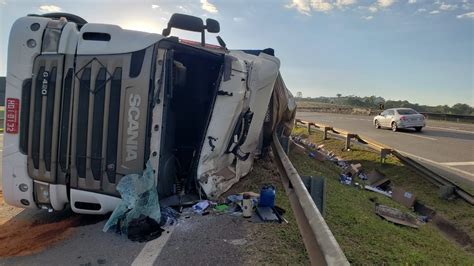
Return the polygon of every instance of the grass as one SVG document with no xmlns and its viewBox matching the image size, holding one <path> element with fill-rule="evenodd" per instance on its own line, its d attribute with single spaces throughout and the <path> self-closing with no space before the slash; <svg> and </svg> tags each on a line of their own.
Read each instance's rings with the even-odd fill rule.
<svg viewBox="0 0 474 266">
<path fill-rule="evenodd" d="M 290 154 L 290 158 L 301 175 L 325 176 L 327 181 L 326 200 L 326 215 L 325 219 L 342 248 L 351 263 L 360 264 L 380 264 L 384 263 L 409 264 L 457 264 L 474 265 L 474 251 L 472 247 L 464 249 L 441 233 L 433 224 L 428 223 L 416 229 L 396 225 L 379 218 L 374 212 L 374 203 L 369 200 L 374 197 L 377 202 L 409 212 L 410 210 L 382 195 L 340 184 L 338 180 L 340 169 L 330 162 L 319 162 L 294 149 Z M 460 199 L 446 201 L 439 198 L 437 188 L 403 165 L 397 160 L 391 157 L 382 165 L 378 154 L 362 147 L 353 146 L 351 151 L 342 151 L 345 142 L 337 139 L 322 141 L 322 135 L 319 131 L 308 137 L 316 144 L 325 144 L 324 148 L 353 163 L 361 163 L 366 171 L 376 169 L 384 174 L 396 185 L 416 194 L 418 201 L 433 208 L 444 217 L 466 232 L 474 239 L 474 214 L 473 207 Z M 296 128 L 294 134 L 307 136 L 306 129 Z"/>
</svg>

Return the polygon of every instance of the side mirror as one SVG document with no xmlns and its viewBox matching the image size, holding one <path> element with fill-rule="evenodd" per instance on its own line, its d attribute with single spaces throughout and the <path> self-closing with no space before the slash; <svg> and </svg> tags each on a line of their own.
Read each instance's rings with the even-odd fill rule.
<svg viewBox="0 0 474 266">
<path fill-rule="evenodd" d="M 175 13 L 171 17 L 166 28 L 162 31 L 164 36 L 168 36 L 170 34 L 171 28 L 175 28 L 189 31 L 198 32 L 202 32 L 204 29 L 203 21 L 200 18 L 188 15 Z"/>
<path fill-rule="evenodd" d="M 206 28 L 208 32 L 213 33 L 219 33 L 220 31 L 220 26 L 219 22 L 213 19 L 208 19 L 210 18 L 206 19 Z"/>
<path fill-rule="evenodd" d="M 217 33 L 220 31 L 220 27 L 219 22 L 213 19 L 207 19 L 205 26 L 202 19 L 197 17 L 184 14 L 175 13 L 171 17 L 168 23 L 167 28 L 163 29 L 162 34 L 164 36 L 169 36 L 172 28 L 174 28 L 201 33 L 201 45 L 205 47 L 205 30 L 211 33 Z"/>
</svg>

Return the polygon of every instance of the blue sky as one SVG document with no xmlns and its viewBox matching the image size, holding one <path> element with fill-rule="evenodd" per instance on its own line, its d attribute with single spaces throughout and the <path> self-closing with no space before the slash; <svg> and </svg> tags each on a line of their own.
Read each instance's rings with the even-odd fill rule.
<svg viewBox="0 0 474 266">
<path fill-rule="evenodd" d="M 306 96 L 333 96 L 337 94 L 366 96 L 375 95 L 390 99 L 398 99 L 427 104 L 452 104 L 460 102 L 474 105 L 474 2 L 470 0 L 224 0 L 207 0 L 171 1 L 167 0 L 139 1 L 88 1 L 52 1 L 0 0 L 0 75 L 4 76 L 6 72 L 6 57 L 9 31 L 14 20 L 29 13 L 66 12 L 78 14 L 90 22 L 116 24 L 124 28 L 160 33 L 172 13 L 178 12 L 217 19 L 221 24 L 221 35 L 230 49 L 251 48 L 255 49 L 273 47 L 281 61 L 281 71 L 287 85 L 293 93 L 300 91 Z M 173 30 L 172 34 L 199 41 L 199 36 Z M 212 35 L 208 35 L 209 42 L 215 42 Z"/>
</svg>

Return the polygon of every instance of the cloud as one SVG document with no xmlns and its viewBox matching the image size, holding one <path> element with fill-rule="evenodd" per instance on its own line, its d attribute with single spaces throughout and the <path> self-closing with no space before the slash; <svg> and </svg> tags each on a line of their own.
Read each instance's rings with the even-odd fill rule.
<svg viewBox="0 0 474 266">
<path fill-rule="evenodd" d="M 356 0 L 335 0 L 337 1 L 333 4 L 340 9 L 344 8 L 344 7 L 352 5 L 356 3 Z"/>
<path fill-rule="evenodd" d="M 304 0 L 292 0 L 291 4 L 288 4 L 284 6 L 287 8 L 294 8 L 299 12 L 302 14 L 310 16 L 309 15 L 311 10 L 308 1 Z"/>
<path fill-rule="evenodd" d="M 43 13 L 60 12 L 62 9 L 60 7 L 53 5 L 43 5 L 39 7 L 39 12 Z"/>
<path fill-rule="evenodd" d="M 375 17 L 371 16 L 363 16 L 362 18 L 366 20 L 371 20 Z"/>
<path fill-rule="evenodd" d="M 469 13 L 462 14 L 457 16 L 458 19 L 474 19 L 474 12 L 467 12 Z"/>
<path fill-rule="evenodd" d="M 237 23 L 243 22 L 244 20 L 244 18 L 242 17 L 233 17 L 233 21 Z"/>
<path fill-rule="evenodd" d="M 156 9 L 160 7 L 159 5 L 153 4 L 151 6 L 152 9 Z"/>
<path fill-rule="evenodd" d="M 200 0 L 201 6 L 202 9 L 210 13 L 218 13 L 218 11 L 215 5 L 211 4 L 208 0 Z"/>
<path fill-rule="evenodd" d="M 418 13 L 422 13 L 427 11 L 428 10 L 424 8 L 419 8 L 417 11 Z"/>
<path fill-rule="evenodd" d="M 311 0 L 311 5 L 312 9 L 313 9 L 320 12 L 326 12 L 331 10 L 332 8 L 333 10 L 333 5 L 330 3 L 323 0 Z"/>
<path fill-rule="evenodd" d="M 396 2 L 396 0 L 377 0 L 377 4 L 381 7 L 385 8 L 390 6 Z"/>
<path fill-rule="evenodd" d="M 428 13 L 430 14 L 438 14 L 441 12 L 438 10 L 434 10 L 430 12 Z"/>
<path fill-rule="evenodd" d="M 377 12 L 378 10 L 379 9 L 375 6 L 372 6 L 368 7 L 368 10 L 373 13 Z"/>
<path fill-rule="evenodd" d="M 417 1 L 418 0 L 408 0 L 408 4 L 415 4 Z"/>
<path fill-rule="evenodd" d="M 457 7 L 457 5 L 455 5 L 447 4 L 443 2 L 439 7 L 440 10 L 447 11 L 451 11 L 456 9 Z"/>
<path fill-rule="evenodd" d="M 322 12 L 327 12 L 331 10 L 339 3 L 339 8 L 355 3 L 355 0 L 337 0 L 334 4 L 326 0 L 292 0 L 290 4 L 285 5 L 286 8 L 295 8 L 296 10 L 302 14 L 310 16 L 311 15 L 311 11 Z"/>
</svg>

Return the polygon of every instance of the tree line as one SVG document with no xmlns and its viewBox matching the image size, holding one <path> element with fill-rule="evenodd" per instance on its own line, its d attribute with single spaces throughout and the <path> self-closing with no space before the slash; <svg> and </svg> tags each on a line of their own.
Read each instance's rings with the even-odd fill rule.
<svg viewBox="0 0 474 266">
<path fill-rule="evenodd" d="M 437 113 L 464 115 L 474 115 L 474 108 L 468 104 L 458 103 L 451 106 L 445 105 L 429 106 L 431 105 L 423 105 L 416 103 L 412 103 L 406 100 L 385 100 L 384 98 L 375 96 L 364 97 L 354 96 L 355 95 L 343 96 L 337 93 L 337 97 L 300 98 L 300 100 L 315 102 L 343 105 L 354 107 L 368 108 L 373 109 L 379 109 L 380 104 L 382 103 L 385 109 L 394 108 L 411 108 L 420 112 Z"/>
</svg>

